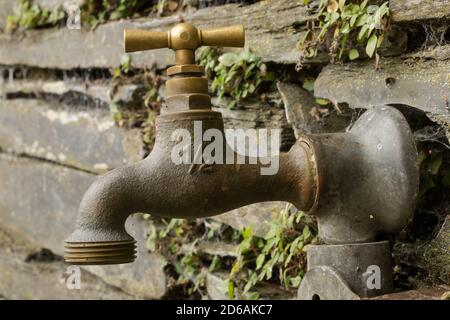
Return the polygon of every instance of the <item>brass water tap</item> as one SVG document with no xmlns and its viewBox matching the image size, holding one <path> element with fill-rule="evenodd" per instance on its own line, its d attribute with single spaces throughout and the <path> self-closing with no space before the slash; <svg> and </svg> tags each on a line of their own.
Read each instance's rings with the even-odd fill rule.
<svg viewBox="0 0 450 320">
<path fill-rule="evenodd" d="M 193 218 L 214 216 L 253 203 L 268 201 L 288 201 L 298 209 L 317 216 L 320 239 L 334 248 L 338 245 L 372 243 L 380 234 L 398 232 L 405 226 L 412 214 L 418 189 L 417 153 L 409 126 L 402 114 L 392 107 L 372 108 L 362 115 L 349 132 L 301 136 L 288 152 L 273 156 L 271 162 L 278 164 L 278 170 L 269 176 L 261 173 L 266 168 L 260 159 L 245 156 L 244 163 L 238 161 L 239 155 L 231 148 L 226 139 L 222 114 L 211 109 L 211 99 L 208 93 L 208 82 L 204 76 L 204 69 L 195 63 L 195 50 L 203 45 L 237 47 L 243 47 L 245 34 L 242 26 L 238 26 L 201 31 L 188 23 L 181 23 L 166 32 L 139 30 L 124 30 L 125 52 L 131 52 L 169 47 L 175 51 L 175 65 L 166 70 L 171 79 L 166 82 L 166 103 L 156 121 L 156 137 L 152 152 L 139 163 L 117 168 L 98 178 L 85 193 L 81 202 L 75 230 L 66 240 L 66 261 L 73 264 L 119 264 L 132 262 L 135 258 L 135 242 L 125 229 L 125 222 L 130 214 L 141 212 L 163 217 L 180 218 Z M 210 130 L 221 135 L 220 144 L 223 150 L 231 151 L 232 163 L 175 163 L 171 155 L 179 144 L 172 136 L 178 128 L 194 136 L 199 122 L 201 123 L 201 138 Z M 363 270 L 357 265 L 349 265 L 348 270 Z"/>
<path fill-rule="evenodd" d="M 136 164 L 117 168 L 98 178 L 90 187 L 81 201 L 75 230 L 66 240 L 66 261 L 73 264 L 117 264 L 131 262 L 135 259 L 135 240 L 124 230 L 125 221 L 131 213 L 144 212 L 163 217 L 194 218 L 216 215 L 252 203 L 279 200 L 292 202 L 300 209 L 308 210 L 313 206 L 316 196 L 315 177 L 312 149 L 304 142 L 300 141 L 286 154 L 273 156 L 273 162 L 279 164 L 279 169 L 274 175 L 261 175 L 265 167 L 260 160 L 244 155 L 244 163 L 239 162 L 240 157 L 226 141 L 222 113 L 211 110 L 211 99 L 208 93 L 208 82 L 204 76 L 204 69 L 195 63 L 195 50 L 201 45 L 243 47 L 245 35 L 243 27 L 238 26 L 208 30 L 200 30 L 189 24 L 183 23 L 177 25 L 167 32 L 160 32 L 140 30 L 124 30 L 125 51 L 129 52 L 161 48 L 175 49 L 175 65 L 167 69 L 170 80 L 166 81 L 166 105 L 156 119 L 156 137 L 152 152 L 143 160 Z M 196 126 L 201 123 L 201 137 L 210 129 L 222 136 L 221 145 L 225 155 L 232 155 L 232 163 L 222 163 L 204 164 L 188 163 L 174 164 L 171 154 L 180 142 L 172 139 L 175 130 L 185 130 L 195 136 Z"/>
</svg>

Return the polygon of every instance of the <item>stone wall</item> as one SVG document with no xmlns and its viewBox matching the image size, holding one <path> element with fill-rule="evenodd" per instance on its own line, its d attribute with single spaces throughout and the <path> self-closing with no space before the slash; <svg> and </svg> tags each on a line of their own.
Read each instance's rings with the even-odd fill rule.
<svg viewBox="0 0 450 320">
<path fill-rule="evenodd" d="M 309 61 L 306 69 L 298 74 L 292 72 L 298 57 L 297 43 L 305 29 L 307 21 L 314 17 L 312 8 L 297 1 L 282 0 L 259 2 L 247 5 L 229 4 L 201 9 L 190 8 L 176 15 L 104 23 L 93 30 L 72 30 L 62 27 L 33 30 L 11 34 L 0 31 L 0 296 L 6 298 L 145 299 L 160 299 L 168 293 L 164 257 L 147 251 L 146 242 L 151 222 L 142 215 L 133 215 L 127 222 L 127 230 L 138 240 L 138 257 L 135 263 L 126 265 L 82 268 L 82 290 L 68 290 L 66 286 L 66 266 L 62 261 L 63 241 L 72 231 L 81 197 L 97 175 L 122 165 L 137 162 L 145 156 L 148 147 L 143 140 L 140 126 L 121 127 L 112 119 L 109 107 L 112 102 L 134 104 L 134 94 L 140 90 L 139 83 L 115 83 L 110 70 L 120 65 L 123 54 L 123 28 L 139 28 L 166 29 L 182 19 L 202 27 L 224 26 L 240 23 L 246 27 L 248 45 L 274 69 L 287 69 L 289 73 L 265 101 L 250 101 L 235 109 L 228 109 L 226 100 L 213 100 L 215 109 L 222 112 L 227 128 L 282 128 L 285 149 L 303 132 L 333 132 L 345 130 L 355 115 L 355 109 L 384 104 L 402 104 L 420 109 L 449 132 L 449 84 L 450 60 L 448 44 L 424 50 L 409 50 L 406 42 L 392 42 L 387 50 L 389 58 L 382 58 L 381 72 L 372 71 L 372 62 L 364 61 L 342 65 L 330 65 L 321 70 L 328 60 L 323 55 Z M 251 205 L 211 219 L 237 229 L 252 225 L 255 235 L 264 236 L 274 208 L 279 211 L 285 204 L 277 202 Z M 401 24 L 449 18 L 449 8 L 446 1 L 439 1 L 440 10 L 426 10 L 419 16 L 404 13 L 416 10 L 409 1 L 391 0 L 394 22 Z M 158 74 L 172 62 L 173 56 L 168 50 L 133 54 L 132 65 L 136 74 L 142 74 L 146 67 L 155 66 Z M 339 112 L 332 110 L 318 122 L 313 111 L 318 107 L 312 95 L 301 87 L 302 79 L 318 76 L 315 87 L 315 95 L 342 104 Z M 227 298 L 222 291 L 224 274 L 207 274 L 207 288 L 210 298 Z M 201 244 L 197 250 L 220 252 L 225 256 L 235 256 L 236 247 L 225 243 Z M 4 28 L 6 16 L 14 11 L 14 3 L 8 0 L 0 0 L 0 30 Z M 271 288 L 269 297 L 292 297 L 279 288 Z M 41 5 L 51 7 L 60 1 L 35 1 Z M 398 31 L 406 36 L 407 28 Z M 423 0 L 429 9 L 431 1 Z M 160 96 L 164 99 L 162 86 Z"/>
</svg>

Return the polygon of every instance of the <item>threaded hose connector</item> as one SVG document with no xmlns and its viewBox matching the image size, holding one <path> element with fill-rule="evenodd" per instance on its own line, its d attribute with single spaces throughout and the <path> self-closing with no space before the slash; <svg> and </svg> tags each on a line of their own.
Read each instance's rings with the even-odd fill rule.
<svg viewBox="0 0 450 320">
<path fill-rule="evenodd" d="M 102 265 L 132 263 L 136 257 L 136 241 L 132 240 L 128 241 L 97 242 L 65 242 L 65 253 L 64 260 L 68 263 L 75 265 Z"/>
</svg>

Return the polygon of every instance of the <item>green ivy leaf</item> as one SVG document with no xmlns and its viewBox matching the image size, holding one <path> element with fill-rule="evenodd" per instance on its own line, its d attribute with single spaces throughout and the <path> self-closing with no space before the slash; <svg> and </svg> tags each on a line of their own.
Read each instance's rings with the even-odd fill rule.
<svg viewBox="0 0 450 320">
<path fill-rule="evenodd" d="M 358 58 L 359 57 L 359 53 L 358 50 L 353 48 L 353 49 L 350 50 L 349 55 L 348 55 L 350 60 L 354 60 Z"/>
<path fill-rule="evenodd" d="M 421 198 L 427 193 L 427 191 L 435 187 L 436 187 L 436 185 L 431 175 L 429 174 L 428 174 L 423 178 L 421 178 L 421 181 L 419 189 L 419 193 L 418 197 Z"/>
<path fill-rule="evenodd" d="M 237 259 L 233 264 L 232 268 L 230 272 L 230 273 L 232 276 L 236 274 L 240 269 L 241 265 L 240 267 L 240 259 Z"/>
<path fill-rule="evenodd" d="M 238 62 L 238 58 L 237 54 L 229 52 L 224 54 L 219 57 L 219 61 L 222 66 L 230 67 Z"/>
<path fill-rule="evenodd" d="M 361 41 L 363 39 L 369 28 L 367 24 L 364 24 L 361 28 L 358 34 L 357 39 L 359 41 Z"/>
<path fill-rule="evenodd" d="M 372 35 L 369 39 L 366 46 L 366 51 L 367 55 L 371 58 L 373 55 L 375 51 L 377 43 L 378 37 L 374 34 L 372 34 Z"/>
<path fill-rule="evenodd" d="M 367 5 L 368 1 L 368 0 L 364 0 L 361 4 L 360 7 L 362 11 Z"/>
<path fill-rule="evenodd" d="M 384 39 L 384 34 L 383 34 L 379 36 L 378 39 L 376 47 L 379 48 L 381 45 Z"/>
<path fill-rule="evenodd" d="M 384 3 L 383 3 L 380 7 L 377 12 L 379 14 L 380 18 L 380 19 L 384 17 L 385 15 L 389 15 L 389 9 L 388 4 L 390 3 L 386 2 Z"/>
<path fill-rule="evenodd" d="M 315 80 L 313 79 L 305 79 L 303 82 L 302 87 L 306 90 L 310 92 L 313 92 L 314 90 L 314 86 Z"/>
<path fill-rule="evenodd" d="M 351 4 L 349 5 L 351 10 L 352 14 L 356 14 L 359 13 L 360 9 L 360 6 L 357 4 Z"/>
<path fill-rule="evenodd" d="M 304 213 L 303 211 L 299 211 L 297 214 L 295 221 L 297 223 L 299 223 L 302 218 L 304 217 Z"/>
<path fill-rule="evenodd" d="M 311 232 L 308 226 L 305 226 L 303 229 L 302 236 L 303 234 L 303 238 L 305 241 L 311 236 Z"/>
<path fill-rule="evenodd" d="M 245 297 L 246 300 L 258 300 L 260 296 L 260 293 L 258 292 L 248 292 Z"/>
<path fill-rule="evenodd" d="M 235 299 L 234 298 L 234 282 L 231 280 L 229 280 L 228 283 L 228 295 L 231 300 Z"/>
<path fill-rule="evenodd" d="M 422 162 L 427 158 L 426 152 L 425 154 L 424 150 L 420 150 L 420 153 L 419 151 L 417 162 L 419 165 L 423 163 Z"/>
<path fill-rule="evenodd" d="M 442 154 L 438 154 L 438 155 L 428 162 L 427 166 L 432 175 L 436 175 L 438 172 L 442 164 L 442 160 L 443 160 Z"/>
<path fill-rule="evenodd" d="M 244 239 L 248 239 L 253 236 L 252 228 L 253 227 L 249 226 L 248 227 L 244 229 L 243 234 Z"/>
<path fill-rule="evenodd" d="M 350 20 L 350 27 L 354 27 L 355 24 L 357 20 L 358 16 L 359 15 L 352 15 L 351 19 Z"/>
<path fill-rule="evenodd" d="M 330 104 L 330 101 L 326 99 L 318 98 L 317 99 L 316 97 L 315 102 L 318 104 L 322 106 L 326 106 L 326 105 Z"/>
<path fill-rule="evenodd" d="M 340 30 L 340 31 L 342 34 L 346 34 L 350 33 L 351 29 L 350 28 L 350 24 L 347 22 L 346 21 Z"/>
<path fill-rule="evenodd" d="M 295 276 L 297 277 L 290 278 L 291 286 L 294 287 L 298 287 L 300 284 L 301 280 L 301 276 Z"/>
<path fill-rule="evenodd" d="M 117 67 L 113 69 L 113 77 L 115 78 L 120 77 L 121 73 L 121 68 L 119 67 Z"/>
<path fill-rule="evenodd" d="M 266 254 L 262 253 L 260 254 L 259 254 L 256 260 L 256 270 L 259 270 L 262 266 L 265 260 L 265 255 Z"/>
<path fill-rule="evenodd" d="M 368 19 L 368 15 L 366 14 L 362 14 L 364 15 L 359 16 L 356 21 L 356 25 L 357 27 L 361 27 L 361 26 L 365 25 Z"/>
<path fill-rule="evenodd" d="M 220 265 L 220 258 L 216 255 L 214 255 L 214 256 L 209 267 L 208 266 L 208 271 L 211 272 L 215 272 L 213 271 L 217 270 Z"/>
</svg>

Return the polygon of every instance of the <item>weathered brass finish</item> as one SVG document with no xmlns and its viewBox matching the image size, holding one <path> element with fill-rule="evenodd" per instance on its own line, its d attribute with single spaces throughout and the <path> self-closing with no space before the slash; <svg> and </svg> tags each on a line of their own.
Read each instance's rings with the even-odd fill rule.
<svg viewBox="0 0 450 320">
<path fill-rule="evenodd" d="M 169 104 L 171 112 L 179 112 L 184 111 L 187 107 L 189 110 L 200 109 L 207 109 L 211 107 L 211 99 L 209 95 L 205 94 L 191 94 L 187 95 L 177 95 L 171 96 L 166 99 L 166 104 L 161 111 L 163 114 L 167 112 Z"/>
<path fill-rule="evenodd" d="M 206 78 L 200 77 L 184 77 L 180 78 L 174 78 L 166 82 L 166 97 L 170 97 L 175 95 L 184 94 L 190 94 L 195 93 L 204 94 L 208 94 L 208 82 Z"/>
<path fill-rule="evenodd" d="M 168 48 L 168 40 L 167 33 L 163 32 L 150 31 L 144 30 L 136 30 L 130 29 L 124 31 L 124 36 L 125 52 L 131 52 L 147 50 L 162 48 Z"/>
<path fill-rule="evenodd" d="M 208 83 L 206 79 L 201 77 L 204 75 L 204 68 L 195 64 L 195 50 L 203 45 L 214 46 L 244 47 L 245 33 L 242 26 L 236 26 L 221 28 L 210 30 L 200 30 L 187 23 L 182 23 L 175 26 L 170 30 L 166 32 L 162 32 L 139 30 L 124 30 L 125 51 L 130 52 L 162 48 L 169 48 L 175 50 L 175 65 L 167 69 L 167 74 L 173 78 L 166 82 L 166 100 L 167 106 L 163 108 L 162 112 L 179 112 L 184 110 L 201 109 L 210 109 L 211 103 L 208 94 Z"/>
<path fill-rule="evenodd" d="M 78 242 L 74 243 L 66 242 L 65 247 L 66 248 L 65 261 L 72 264 L 81 265 L 91 265 L 126 263 L 133 262 L 136 256 L 136 241 L 130 240 L 131 241 L 93 242 Z"/>
<path fill-rule="evenodd" d="M 236 47 L 243 47 L 244 45 L 245 34 L 242 26 L 232 26 L 228 27 L 220 28 L 209 30 L 204 30 L 200 32 L 201 40 L 202 45 L 207 46 L 213 46 Z"/>
<path fill-rule="evenodd" d="M 200 30 L 187 23 L 182 23 L 177 25 L 167 32 L 161 32 L 129 29 L 124 31 L 125 52 L 131 52 L 163 48 L 169 48 L 176 51 L 176 64 L 195 64 L 195 50 L 201 46 L 244 47 L 245 35 L 244 29 L 241 25 L 208 30 Z"/>
<path fill-rule="evenodd" d="M 171 76 L 179 74 L 191 74 L 201 76 L 205 74 L 204 68 L 198 65 L 186 64 L 182 64 L 184 65 L 176 65 L 168 68 L 166 72 L 168 76 Z"/>
</svg>

